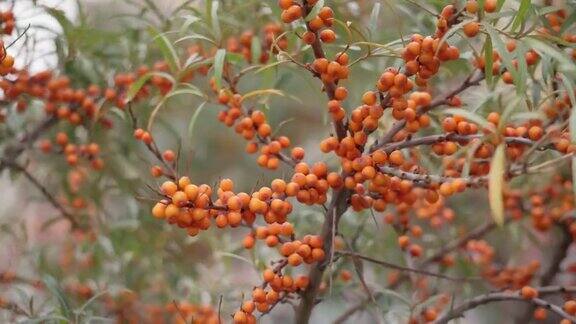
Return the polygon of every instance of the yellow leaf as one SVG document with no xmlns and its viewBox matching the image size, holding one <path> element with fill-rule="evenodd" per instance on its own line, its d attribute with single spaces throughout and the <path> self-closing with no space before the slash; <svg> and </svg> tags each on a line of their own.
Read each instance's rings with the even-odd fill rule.
<svg viewBox="0 0 576 324">
<path fill-rule="evenodd" d="M 489 189 L 489 202 L 492 213 L 492 216 L 495 222 L 500 226 L 504 224 L 504 209 L 503 190 L 505 166 L 505 144 L 503 143 L 497 147 L 490 166 L 488 189 Z"/>
</svg>

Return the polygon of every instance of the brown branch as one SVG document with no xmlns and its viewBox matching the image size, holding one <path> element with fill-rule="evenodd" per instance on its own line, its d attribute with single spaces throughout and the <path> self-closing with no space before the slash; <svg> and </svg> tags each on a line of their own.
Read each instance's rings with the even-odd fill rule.
<svg viewBox="0 0 576 324">
<path fill-rule="evenodd" d="M 389 143 L 378 148 L 388 153 L 397 150 L 425 145 L 431 145 L 447 141 L 457 142 L 460 144 L 465 145 L 475 139 L 480 139 L 486 136 L 482 134 L 462 135 L 455 133 L 447 133 L 449 134 L 431 135 L 417 138 L 413 138 L 400 142 Z M 503 140 L 508 144 L 519 144 L 534 147 L 537 143 L 527 138 L 519 137 L 504 137 Z M 549 149 L 555 149 L 554 145 L 549 144 L 547 145 L 540 145 L 534 149 L 543 151 Z"/>
<path fill-rule="evenodd" d="M 465 312 L 485 304 L 502 301 L 520 301 L 530 303 L 535 306 L 542 307 L 572 322 L 576 322 L 576 318 L 568 314 L 559 306 L 552 304 L 541 298 L 525 299 L 517 292 L 493 292 L 470 299 L 455 307 L 444 314 L 440 318 L 433 323 L 438 324 L 447 324 L 450 320 L 463 317 Z M 568 287 L 551 286 L 547 287 L 542 287 L 537 289 L 540 296 L 545 295 L 559 293 L 574 292 L 576 291 L 576 287 Z"/>
<path fill-rule="evenodd" d="M 18 164 L 8 160 L 2 159 L 0 162 L 7 167 L 12 169 L 23 174 L 44 196 L 52 206 L 58 210 L 61 214 L 61 216 L 65 218 L 70 222 L 73 229 L 79 228 L 81 226 L 77 221 L 57 200 L 44 185 L 41 184 L 39 180 L 34 177 L 26 168 Z"/>
<path fill-rule="evenodd" d="M 567 227 L 562 224 L 557 224 L 561 231 L 560 236 L 561 236 L 558 245 L 555 250 L 549 262 L 546 263 L 550 265 L 540 278 L 539 283 L 540 286 L 545 286 L 550 285 L 556 276 L 560 271 L 560 267 L 562 262 L 566 257 L 568 253 L 568 249 L 572 243 L 572 237 L 567 228 Z M 535 307 L 531 305 L 526 311 L 524 315 L 516 322 L 520 324 L 521 323 L 528 323 L 534 311 Z"/>
<path fill-rule="evenodd" d="M 321 234 L 324 244 L 323 248 L 327 257 L 332 254 L 334 234 L 338 231 L 338 224 L 341 216 L 348 209 L 348 199 L 350 196 L 350 191 L 345 189 L 341 189 L 333 192 L 332 198 L 326 214 Z M 329 259 L 311 268 L 309 275 L 310 283 L 306 290 L 301 293 L 301 301 L 296 316 L 296 323 L 301 324 L 308 323 L 316 301 L 316 297 L 322 278 L 325 269 L 330 262 Z"/>
<path fill-rule="evenodd" d="M 442 248 L 432 255 L 424 259 L 418 268 L 421 269 L 432 263 L 440 260 L 445 255 L 453 251 L 466 245 L 469 241 L 481 238 L 491 231 L 498 227 L 494 221 L 490 221 L 474 229 L 464 236 L 445 244 Z M 369 299 L 364 299 L 346 310 L 334 323 L 344 323 L 350 316 L 366 307 L 370 301 Z M 409 277 L 403 274 L 399 279 L 387 287 L 389 289 L 395 289 Z M 505 224 L 511 221 L 510 217 L 505 219 Z"/>
<path fill-rule="evenodd" d="M 15 143 L 8 145 L 3 152 L 4 156 L 0 162 L 0 172 L 5 168 L 7 168 L 9 163 L 14 163 L 18 157 L 40 137 L 44 132 L 48 130 L 57 123 L 58 119 L 54 116 L 50 116 L 38 124 L 32 131 L 24 133 L 19 140 Z"/>
</svg>

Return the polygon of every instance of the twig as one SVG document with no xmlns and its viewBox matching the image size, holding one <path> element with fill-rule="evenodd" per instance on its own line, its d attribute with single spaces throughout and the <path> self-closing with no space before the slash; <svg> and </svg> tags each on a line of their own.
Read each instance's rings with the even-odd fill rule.
<svg viewBox="0 0 576 324">
<path fill-rule="evenodd" d="M 349 251 L 338 251 L 337 253 L 345 256 L 349 256 L 357 258 L 389 268 L 402 271 L 416 273 L 428 276 L 442 279 L 452 281 L 458 281 L 456 282 L 477 280 L 479 278 L 460 278 L 448 276 L 441 274 L 419 269 L 401 266 L 388 262 L 372 258 L 355 252 Z"/>
<path fill-rule="evenodd" d="M 47 188 L 42 185 L 38 179 L 37 179 L 25 168 L 16 163 L 12 162 L 2 159 L 2 163 L 8 167 L 23 174 L 27 178 L 45 197 L 50 203 L 55 208 L 60 212 L 63 217 L 70 221 L 73 229 L 79 228 L 80 226 L 76 220 L 57 200 L 50 192 Z"/>
<path fill-rule="evenodd" d="M 436 324 L 445 324 L 454 319 L 464 316 L 464 313 L 479 306 L 494 302 L 503 301 L 520 301 L 530 303 L 536 306 L 545 308 L 556 314 L 573 322 L 576 322 L 576 318 L 566 313 L 561 307 L 552 304 L 540 298 L 526 299 L 521 296 L 518 292 L 493 292 L 473 298 L 464 302 L 447 312 L 434 322 Z M 554 286 L 552 287 L 542 287 L 538 289 L 540 295 L 559 293 L 572 292 L 576 291 L 576 287 L 564 287 Z"/>
</svg>

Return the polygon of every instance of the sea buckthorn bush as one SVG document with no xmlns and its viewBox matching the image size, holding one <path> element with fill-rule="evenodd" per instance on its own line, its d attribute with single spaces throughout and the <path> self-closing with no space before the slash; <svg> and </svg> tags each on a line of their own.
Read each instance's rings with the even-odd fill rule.
<svg viewBox="0 0 576 324">
<path fill-rule="evenodd" d="M 79 323 L 103 322 L 132 323 L 448 323 L 533 322 L 576 323 L 576 266 L 574 262 L 576 171 L 576 9 L 575 1 L 475 0 L 441 1 L 234 0 L 117 2 L 70 1 L 52 6 L 21 0 L 0 3 L 0 163 L 2 199 L 0 203 L 0 322 Z"/>
</svg>

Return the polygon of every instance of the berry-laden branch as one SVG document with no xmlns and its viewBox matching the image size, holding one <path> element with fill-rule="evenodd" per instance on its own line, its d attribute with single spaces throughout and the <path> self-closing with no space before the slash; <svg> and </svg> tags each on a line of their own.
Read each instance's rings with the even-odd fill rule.
<svg viewBox="0 0 576 324">
<path fill-rule="evenodd" d="M 463 317 L 466 312 L 470 310 L 489 303 L 504 301 L 517 301 L 529 303 L 550 311 L 556 314 L 560 317 L 568 320 L 572 323 L 576 323 L 576 317 L 568 313 L 560 307 L 550 303 L 543 299 L 536 297 L 539 296 L 561 293 L 559 294 L 576 292 L 576 287 L 547 286 L 536 289 L 524 289 L 519 292 L 498 292 L 490 293 L 467 300 L 456 306 L 441 316 L 438 320 L 434 321 L 435 324 L 446 324 L 451 320 Z"/>
<path fill-rule="evenodd" d="M 473 86 L 478 86 L 483 79 L 484 81 L 484 74 L 476 70 L 463 81 L 461 85 L 451 91 L 432 100 L 429 105 L 422 107 L 418 114 L 423 114 L 437 107 L 449 104 L 453 98 Z M 407 122 L 403 120 L 395 123 L 392 126 L 385 134 L 382 138 L 375 142 L 370 149 L 371 152 L 375 151 L 393 141 L 395 135 L 399 132 L 406 126 Z"/>
</svg>

